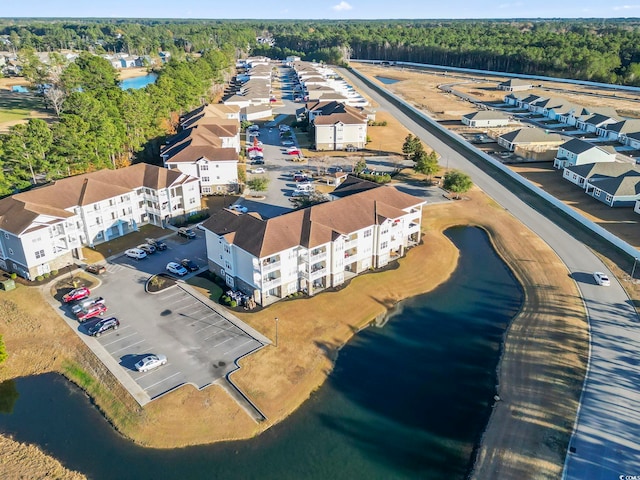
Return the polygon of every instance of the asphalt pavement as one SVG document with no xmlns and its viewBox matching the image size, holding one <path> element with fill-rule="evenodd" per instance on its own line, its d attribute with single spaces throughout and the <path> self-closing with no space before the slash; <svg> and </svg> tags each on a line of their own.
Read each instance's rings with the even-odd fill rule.
<svg viewBox="0 0 640 480">
<path fill-rule="evenodd" d="M 618 479 L 622 475 L 640 475 L 640 362 L 637 357 L 640 350 L 640 320 L 628 296 L 620 284 L 614 279 L 610 287 L 598 287 L 593 280 L 592 271 L 604 271 L 613 279 L 613 275 L 590 249 L 526 203 L 489 175 L 477 167 L 449 145 L 430 133 L 347 70 L 340 69 L 341 73 L 359 88 L 368 93 L 383 109 L 388 111 L 423 141 L 436 150 L 450 167 L 459 169 L 470 175 L 474 183 L 544 240 L 562 259 L 576 282 L 584 300 L 591 328 L 591 345 L 590 368 L 584 389 L 576 430 L 571 440 L 563 478 L 574 480 Z"/>
</svg>

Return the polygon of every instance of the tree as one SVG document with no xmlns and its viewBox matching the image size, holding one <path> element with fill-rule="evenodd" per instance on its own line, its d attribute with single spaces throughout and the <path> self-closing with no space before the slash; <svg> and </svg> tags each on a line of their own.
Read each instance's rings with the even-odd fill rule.
<svg viewBox="0 0 640 480">
<path fill-rule="evenodd" d="M 444 178 L 443 187 L 447 190 L 456 193 L 456 198 L 459 198 L 459 195 L 468 191 L 473 185 L 471 178 L 466 174 L 457 170 L 451 170 L 445 173 Z"/>
<path fill-rule="evenodd" d="M 247 182 L 247 186 L 252 190 L 258 192 L 262 192 L 267 190 L 269 182 L 269 179 L 266 177 L 256 177 L 251 179 Z"/>
<path fill-rule="evenodd" d="M 295 209 L 304 208 L 314 205 L 330 201 L 329 196 L 317 191 L 315 191 L 306 196 L 292 197 L 291 200 L 292 204 Z"/>
<path fill-rule="evenodd" d="M 430 179 L 433 174 L 438 173 L 439 167 L 437 159 L 437 155 L 434 150 L 428 154 L 423 150 L 415 153 L 413 159 L 415 163 L 414 170 L 419 173 L 425 174 L 429 176 Z"/>
<path fill-rule="evenodd" d="M 405 137 L 405 141 L 402 148 L 402 152 L 409 158 L 413 156 L 417 151 L 423 150 L 422 145 L 418 137 L 411 134 L 409 134 Z"/>
<path fill-rule="evenodd" d="M 367 167 L 365 160 L 361 157 L 356 163 L 354 167 L 353 166 L 353 171 L 356 175 L 359 174 L 364 171 Z"/>
</svg>

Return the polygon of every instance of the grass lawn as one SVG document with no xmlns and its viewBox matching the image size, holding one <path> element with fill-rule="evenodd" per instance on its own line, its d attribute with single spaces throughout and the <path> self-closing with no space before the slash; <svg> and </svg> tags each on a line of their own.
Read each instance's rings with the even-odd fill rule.
<svg viewBox="0 0 640 480">
<path fill-rule="evenodd" d="M 2 124 L 12 124 L 18 121 L 36 117 L 44 117 L 50 115 L 43 107 L 42 100 L 34 95 L 29 93 L 18 93 L 4 90 L 0 90 L 0 128 L 7 126 Z"/>
<path fill-rule="evenodd" d="M 217 304 L 223 292 L 222 288 L 213 281 L 213 273 L 206 271 L 187 280 L 187 283 L 195 288 L 202 294 L 206 296 Z"/>
</svg>

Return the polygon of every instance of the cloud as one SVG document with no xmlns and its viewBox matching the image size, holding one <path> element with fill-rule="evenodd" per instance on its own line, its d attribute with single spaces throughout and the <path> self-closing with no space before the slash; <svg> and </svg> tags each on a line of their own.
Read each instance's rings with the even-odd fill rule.
<svg viewBox="0 0 640 480">
<path fill-rule="evenodd" d="M 620 6 L 614 6 L 613 9 L 614 11 L 633 10 L 640 9 L 640 5 L 622 5 Z"/>
<path fill-rule="evenodd" d="M 345 1 L 342 1 L 338 4 L 333 6 L 332 9 L 335 11 L 343 11 L 352 10 L 353 8 L 350 4 Z"/>
</svg>

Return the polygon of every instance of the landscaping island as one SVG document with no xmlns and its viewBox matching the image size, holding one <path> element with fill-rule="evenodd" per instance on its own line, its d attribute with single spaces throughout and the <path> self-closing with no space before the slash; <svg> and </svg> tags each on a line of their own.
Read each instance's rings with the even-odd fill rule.
<svg viewBox="0 0 640 480">
<path fill-rule="evenodd" d="M 424 242 L 399 260 L 399 268 L 357 277 L 345 288 L 313 297 L 280 302 L 258 312 L 237 314 L 243 321 L 270 337 L 275 337 L 275 317 L 279 318 L 279 346 L 266 348 L 241 360 L 241 368 L 231 378 L 269 418 L 258 425 L 216 384 L 200 392 L 188 385 L 141 408 L 44 300 L 34 302 L 35 289 L 22 286 L 0 296 L 0 326 L 10 357 L 0 368 L 0 380 L 54 371 L 62 373 L 85 389 L 119 432 L 141 445 L 169 448 L 253 437 L 292 414 L 327 379 L 339 350 L 357 331 L 384 314 L 399 301 L 431 290 L 448 279 L 456 267 L 458 252 L 442 232 L 452 225 L 476 225 L 485 228 L 497 250 L 523 286 L 526 300 L 522 310 L 510 326 L 499 371 L 499 401 L 479 451 L 480 467 L 502 479 L 502 472 L 532 470 L 546 478 L 559 477 L 578 404 L 588 349 L 587 326 L 580 297 L 562 262 L 546 244 L 478 190 L 467 193 L 469 199 L 425 207 L 423 220 Z M 11 454 L 14 442 L 1 442 L 1 457 Z M 25 460 L 23 475 L 31 472 L 32 467 Z"/>
</svg>

